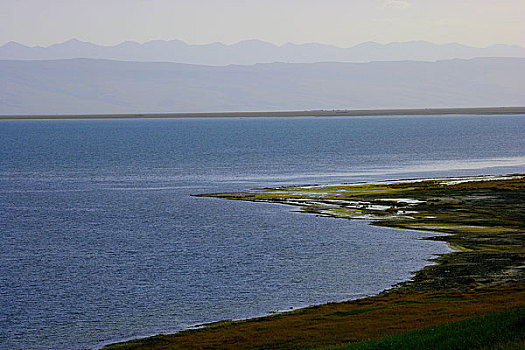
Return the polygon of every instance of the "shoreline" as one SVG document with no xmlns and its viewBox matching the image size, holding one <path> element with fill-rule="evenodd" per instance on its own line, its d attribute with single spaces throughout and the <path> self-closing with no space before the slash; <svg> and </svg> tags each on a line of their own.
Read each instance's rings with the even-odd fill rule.
<svg viewBox="0 0 525 350">
<path fill-rule="evenodd" d="M 352 342 L 378 337 L 376 323 L 386 322 L 386 333 L 399 333 L 411 329 L 419 329 L 422 325 L 439 323 L 439 318 L 433 319 L 423 307 L 416 316 L 419 323 L 404 330 L 403 325 L 396 327 L 375 310 L 394 309 L 400 305 L 423 304 L 444 309 L 453 300 L 467 298 L 471 301 L 457 304 L 457 309 L 450 309 L 442 315 L 443 322 L 488 312 L 496 297 L 502 300 L 501 308 L 525 305 L 525 251 L 523 245 L 524 228 L 523 215 L 525 208 L 525 175 L 515 175 L 399 180 L 381 182 L 334 185 L 292 186 L 254 189 L 248 192 L 205 194 L 195 196 L 285 204 L 298 207 L 301 212 L 340 218 L 366 220 L 373 225 L 394 228 L 410 229 L 445 234 L 424 239 L 444 241 L 457 250 L 429 260 L 435 262 L 416 272 L 411 280 L 403 282 L 374 296 L 307 307 L 273 315 L 234 321 L 222 321 L 190 328 L 171 335 L 160 335 L 109 345 L 104 349 L 138 349 L 146 345 L 151 348 L 176 348 L 187 339 L 191 345 L 194 341 L 217 345 L 217 339 L 227 339 L 239 329 L 251 332 L 251 341 L 271 346 L 295 334 L 292 343 L 282 347 L 291 348 L 304 343 L 305 334 L 294 328 L 292 335 L 282 334 L 268 340 L 259 323 L 269 327 L 289 327 L 310 317 L 309 329 L 322 329 L 328 325 L 345 329 L 353 325 L 337 325 L 344 318 L 358 322 L 375 313 L 371 319 L 372 324 L 367 330 L 355 331 L 353 339 L 337 338 L 324 339 L 322 334 L 311 340 L 313 347 Z M 412 319 L 410 308 L 406 308 L 395 317 Z M 230 348 L 242 348 L 247 346 L 247 339 Z M 468 308 L 484 299 L 484 307 Z M 440 304 L 435 301 L 435 297 L 445 300 Z M 310 318 L 311 314 L 319 314 L 318 318 Z"/>
<path fill-rule="evenodd" d="M 521 284 L 509 284 L 461 291 L 453 290 L 430 292 L 409 292 L 392 288 L 374 296 L 339 302 L 315 305 L 271 315 L 235 320 L 225 320 L 202 324 L 169 334 L 159 334 L 100 344 L 96 349 L 106 350 L 121 349 L 133 350 L 144 349 L 244 349 L 248 348 L 269 349 L 281 348 L 286 349 L 320 349 L 333 350 L 346 345 L 359 343 L 462 320 L 516 308 L 523 308 L 525 303 L 525 286 Z M 335 333 L 327 336 L 325 328 Z M 340 327 L 340 323 L 348 323 L 346 327 Z M 312 343 L 312 337 L 319 337 Z"/>
<path fill-rule="evenodd" d="M 154 119 L 211 118 L 236 118 L 277 117 L 353 117 L 376 116 L 406 116 L 429 115 L 453 115 L 457 114 L 476 115 L 516 115 L 525 114 L 525 106 L 518 107 L 488 107 L 444 108 L 412 108 L 390 109 L 365 109 L 323 110 L 295 111 L 244 112 L 215 112 L 161 113 L 97 114 L 68 114 L 46 115 L 0 115 L 0 120 L 41 120 L 49 119 L 53 120 L 72 119 Z"/>
<path fill-rule="evenodd" d="M 415 284 L 411 287 L 437 289 L 462 287 L 462 279 L 469 280 L 475 275 L 481 283 L 492 284 L 491 277 L 473 273 L 482 266 L 469 263 L 465 256 L 475 255 L 478 259 L 481 253 L 494 256 L 482 256 L 487 259 L 482 265 L 487 268 L 495 266 L 488 261 L 500 259 L 498 267 L 502 272 L 504 268 L 510 268 L 511 261 L 501 262 L 505 254 L 518 254 L 517 261 L 521 261 L 525 265 L 525 257 L 521 239 L 524 229 L 525 223 L 521 221 L 525 206 L 521 198 L 525 198 L 525 174 L 511 174 L 424 179 L 410 179 L 365 183 L 330 185 L 287 186 L 268 188 L 257 188 L 247 192 L 204 194 L 195 197 L 209 197 L 236 200 L 285 204 L 298 208 L 300 212 L 329 217 L 356 220 L 368 220 L 370 225 L 393 228 L 407 229 L 445 234 L 425 239 L 445 242 L 460 254 L 450 253 L 433 260 L 438 264 L 428 266 L 414 275 Z M 429 273 L 436 274 L 435 270 L 452 268 L 456 265 L 462 265 L 458 276 L 448 274 L 446 283 L 440 276 L 424 276 Z M 518 274 L 521 283 L 525 283 L 525 269 Z M 444 261 L 454 255 L 462 261 Z M 494 270 L 494 278 L 502 279 Z M 440 285 L 434 285 L 439 281 Z"/>
</svg>

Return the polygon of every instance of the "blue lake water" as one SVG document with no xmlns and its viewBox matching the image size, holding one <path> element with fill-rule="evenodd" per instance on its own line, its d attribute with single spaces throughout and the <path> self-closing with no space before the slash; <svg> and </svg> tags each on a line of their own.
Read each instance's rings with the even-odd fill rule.
<svg viewBox="0 0 525 350">
<path fill-rule="evenodd" d="M 338 118 L 246 118 L 127 120 L 0 120 L 0 349 L 65 349 L 96 348 L 108 342 L 174 331 L 199 323 L 264 315 L 274 311 L 371 295 L 408 278 L 434 255 L 448 251 L 446 244 L 416 239 L 429 233 L 372 227 L 362 222 L 318 217 L 299 213 L 287 206 L 190 197 L 191 194 L 250 189 L 257 186 L 333 183 L 444 176 L 494 174 L 525 172 L 525 115 L 515 116 L 435 116 Z"/>
</svg>

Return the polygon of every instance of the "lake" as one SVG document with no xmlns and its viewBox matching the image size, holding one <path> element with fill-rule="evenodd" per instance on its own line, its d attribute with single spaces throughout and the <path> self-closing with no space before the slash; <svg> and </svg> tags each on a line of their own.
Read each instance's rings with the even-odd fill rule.
<svg viewBox="0 0 525 350">
<path fill-rule="evenodd" d="M 372 227 L 364 222 L 320 217 L 299 213 L 287 206 L 192 197 L 191 194 L 245 190 L 255 187 L 300 184 L 327 184 L 394 179 L 492 174 L 525 173 L 525 115 L 503 116 L 425 116 L 326 118 L 252 118 L 101 120 L 0 120 L 0 349 L 93 349 L 110 342 L 175 331 L 201 323 L 265 315 L 277 311 L 375 294 L 407 279 L 433 256 L 451 251 L 444 243 L 418 239 L 431 233 Z"/>
</svg>

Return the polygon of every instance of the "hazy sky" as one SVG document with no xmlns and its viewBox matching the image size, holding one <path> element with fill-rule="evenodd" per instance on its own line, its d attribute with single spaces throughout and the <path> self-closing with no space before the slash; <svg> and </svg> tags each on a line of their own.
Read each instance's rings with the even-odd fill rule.
<svg viewBox="0 0 525 350">
<path fill-rule="evenodd" d="M 30 46 L 39 45 L 45 46 L 75 38 L 100 44 L 111 45 L 130 40 L 141 42 L 158 39 L 166 40 L 177 39 L 196 44 L 215 42 L 232 43 L 248 39 L 258 39 L 280 44 L 291 42 L 297 43 L 318 42 L 343 46 L 350 46 L 366 41 L 385 43 L 396 41 L 427 40 L 437 43 L 458 42 L 475 46 L 486 46 L 497 43 L 525 45 L 525 0 L 28 0 L 0 0 L 0 45 L 10 41 L 16 41 Z"/>
</svg>

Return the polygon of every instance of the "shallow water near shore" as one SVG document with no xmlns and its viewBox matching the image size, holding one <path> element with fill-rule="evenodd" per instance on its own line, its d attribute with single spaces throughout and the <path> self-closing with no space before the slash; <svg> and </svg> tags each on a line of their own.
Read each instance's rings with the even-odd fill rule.
<svg viewBox="0 0 525 350">
<path fill-rule="evenodd" d="M 428 116 L 420 117 L 317 118 L 130 120 L 64 120 L 0 121 L 0 349 L 64 349 L 95 348 L 104 343 L 177 330 L 199 323 L 264 315 L 274 311 L 371 295 L 406 279 L 434 255 L 449 251 L 443 243 L 416 239 L 431 233 L 380 228 L 361 222 L 319 217 L 297 213 L 284 206 L 193 197 L 189 194 L 245 190 L 253 187 L 298 184 L 321 184 L 407 178 L 511 173 L 525 172 L 525 116 Z"/>
</svg>

